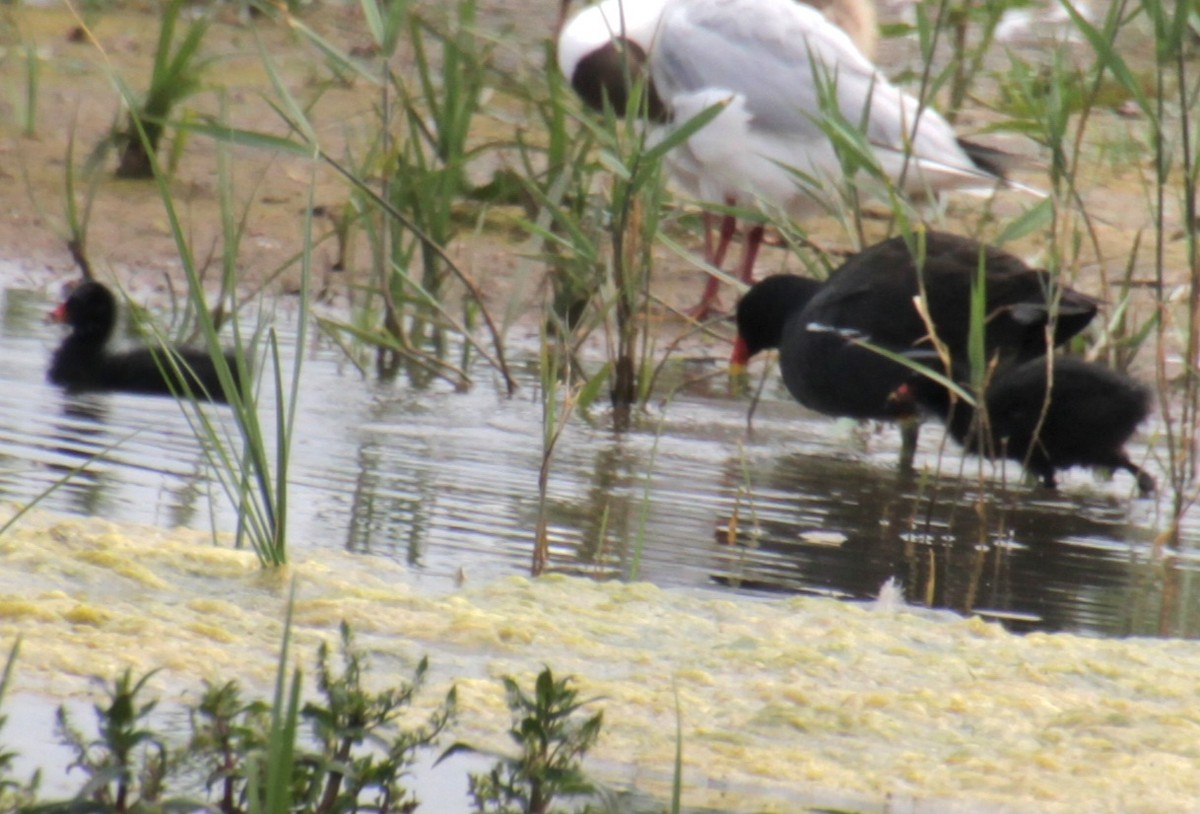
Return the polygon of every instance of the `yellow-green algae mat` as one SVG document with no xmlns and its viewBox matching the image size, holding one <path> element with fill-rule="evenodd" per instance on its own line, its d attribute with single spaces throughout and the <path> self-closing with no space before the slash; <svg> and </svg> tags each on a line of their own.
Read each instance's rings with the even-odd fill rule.
<svg viewBox="0 0 1200 814">
<path fill-rule="evenodd" d="M 310 675 L 318 640 L 335 641 L 339 621 L 349 621 L 370 656 L 370 675 L 381 687 L 410 675 L 419 656 L 429 655 L 433 679 L 424 696 L 431 705 L 456 681 L 462 710 L 453 738 L 504 748 L 508 717 L 498 676 L 511 674 L 526 683 L 544 665 L 579 678 L 585 696 L 602 696 L 604 735 L 589 760 L 605 773 L 662 794 L 672 773 L 677 693 L 682 716 L 686 803 L 744 811 L 796 811 L 799 801 L 843 796 L 881 807 L 890 797 L 929 811 L 1152 812 L 1195 810 L 1200 804 L 1200 644 L 1173 640 L 1100 640 L 1061 634 L 1016 636 L 983 621 L 808 598 L 757 600 L 570 578 L 509 578 L 435 594 L 417 585 L 411 571 L 382 558 L 305 551 L 300 562 L 277 572 L 262 572 L 252 555 L 213 544 L 209 535 L 33 514 L 0 538 L 0 627 L 5 645 L 24 636 L 14 689 L 63 696 L 96 692 L 93 676 L 110 679 L 127 666 L 139 673 L 162 667 L 152 686 L 166 698 L 194 698 L 202 679 L 238 679 L 266 697 L 274 674 L 288 587 L 297 584 L 293 656 Z"/>
</svg>

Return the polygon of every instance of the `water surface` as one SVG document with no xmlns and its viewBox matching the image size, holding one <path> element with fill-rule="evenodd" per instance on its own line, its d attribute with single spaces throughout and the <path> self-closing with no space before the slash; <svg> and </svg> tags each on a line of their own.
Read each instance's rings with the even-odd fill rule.
<svg viewBox="0 0 1200 814">
<path fill-rule="evenodd" d="M 604 409 L 574 416 L 554 451 L 547 494 L 552 571 L 736 592 L 812 594 L 848 599 L 873 598 L 892 579 L 911 603 L 978 613 L 1017 630 L 1061 630 L 1106 635 L 1198 635 L 1200 606 L 1190 589 L 1197 563 L 1188 550 L 1165 559 L 1154 556 L 1154 539 L 1166 522 L 1166 502 L 1133 498 L 1133 484 L 1123 473 L 1107 484 L 1086 471 L 1072 471 L 1057 494 L 1026 487 L 1012 466 L 1002 480 L 991 467 L 959 459 L 933 426 L 923 432 L 920 477 L 905 477 L 894 471 L 899 439 L 894 429 L 831 421 L 793 404 L 772 370 L 748 432 L 748 398 L 729 395 L 716 342 L 709 358 L 681 359 L 665 378 L 670 397 L 649 407 L 626 433 L 615 433 Z M 541 402 L 533 341 L 515 328 L 509 345 L 521 389 L 508 398 L 493 373 L 480 364 L 466 393 L 440 381 L 415 385 L 405 376 L 382 382 L 360 372 L 333 343 L 313 332 L 303 354 L 303 381 L 290 478 L 289 542 L 294 555 L 312 547 L 335 547 L 405 563 L 417 579 L 435 588 L 529 571 L 540 502 L 536 482 L 542 459 Z M 8 289 L 0 313 L 0 335 L 6 359 L 0 396 L 0 498 L 26 502 L 62 482 L 41 504 L 45 509 L 162 526 L 233 530 L 236 519 L 184 414 L 171 399 L 115 394 L 69 395 L 45 383 L 44 368 L 62 330 L 41 320 L 52 303 L 46 292 Z M 286 343 L 294 341 L 285 300 L 276 316 Z M 1200 540 L 1194 518 L 1185 518 L 1184 539 Z M 1129 452 L 1141 462 L 1147 450 L 1135 443 Z M 221 407 L 211 413 L 232 426 Z"/>
</svg>

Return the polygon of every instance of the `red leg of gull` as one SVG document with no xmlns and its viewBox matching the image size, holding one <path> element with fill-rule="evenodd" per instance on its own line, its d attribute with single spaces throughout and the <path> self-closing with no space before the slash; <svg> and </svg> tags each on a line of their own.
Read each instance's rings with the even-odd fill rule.
<svg viewBox="0 0 1200 814">
<path fill-rule="evenodd" d="M 761 225 L 756 225 L 750 229 L 747 235 L 741 263 L 739 267 L 739 277 L 745 284 L 750 284 L 753 279 L 753 270 L 758 252 L 764 241 L 765 227 Z"/>
<path fill-rule="evenodd" d="M 715 248 L 712 240 L 713 224 L 718 216 L 705 212 L 703 216 L 705 232 L 705 260 L 712 267 L 718 269 L 722 268 L 729 247 L 736 232 L 736 219 L 731 215 L 722 216 Z M 717 298 L 720 282 L 716 277 L 709 275 L 700 303 L 684 312 L 690 317 L 697 320 L 704 320 L 720 308 Z"/>
</svg>

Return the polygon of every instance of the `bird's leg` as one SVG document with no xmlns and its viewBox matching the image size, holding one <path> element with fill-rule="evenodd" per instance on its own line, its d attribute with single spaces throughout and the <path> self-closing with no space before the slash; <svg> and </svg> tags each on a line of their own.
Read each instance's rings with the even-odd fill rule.
<svg viewBox="0 0 1200 814">
<path fill-rule="evenodd" d="M 747 234 L 741 263 L 739 269 L 739 276 L 742 281 L 748 284 L 752 283 L 754 266 L 759 250 L 763 244 L 765 233 L 765 227 L 760 224 L 751 228 Z"/>
<path fill-rule="evenodd" d="M 921 420 L 918 416 L 901 418 L 898 422 L 902 441 L 899 463 L 899 469 L 901 473 L 911 473 L 913 470 Z"/>
<path fill-rule="evenodd" d="M 713 268 L 721 270 L 730 244 L 736 232 L 736 220 L 733 215 L 728 214 L 722 217 L 715 246 L 712 239 L 713 225 L 716 216 L 706 211 L 704 215 L 705 241 L 705 261 Z M 693 319 L 702 320 L 719 310 L 720 306 L 717 298 L 720 282 L 716 277 L 709 275 L 701 300 L 697 305 L 684 312 Z"/>
<path fill-rule="evenodd" d="M 1119 466 L 1134 475 L 1141 496 L 1147 496 L 1152 494 L 1156 491 L 1157 485 L 1154 477 L 1147 472 L 1142 468 L 1133 463 L 1128 457 L 1123 456 Z"/>
<path fill-rule="evenodd" d="M 702 215 L 703 228 L 704 232 L 704 257 L 706 264 L 715 265 L 715 260 L 716 254 L 713 233 L 718 228 L 716 225 L 717 216 L 708 211 L 704 211 Z"/>
<path fill-rule="evenodd" d="M 717 244 L 709 263 L 715 268 L 722 269 L 728 249 L 736 233 L 736 218 L 731 214 L 725 214 L 721 220 Z M 731 198 L 726 203 L 731 206 L 735 203 Z"/>
</svg>

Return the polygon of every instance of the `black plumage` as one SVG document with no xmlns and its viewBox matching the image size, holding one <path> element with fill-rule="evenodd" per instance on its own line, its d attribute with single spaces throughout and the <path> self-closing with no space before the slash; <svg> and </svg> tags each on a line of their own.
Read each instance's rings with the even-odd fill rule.
<svg viewBox="0 0 1200 814">
<path fill-rule="evenodd" d="M 928 328 L 913 300 L 923 292 L 935 332 L 956 363 L 967 359 L 971 322 L 971 300 L 982 262 L 986 297 L 985 350 L 988 358 L 1008 367 L 1042 355 L 1081 331 L 1097 313 L 1096 300 L 1057 283 L 1048 272 L 1031 269 L 1013 255 L 964 237 L 933 231 L 918 235 L 920 263 L 902 237 L 893 237 L 850 257 L 823 283 L 792 275 L 770 276 L 750 288 L 737 307 L 738 334 L 731 363 L 742 364 L 762 349 L 779 348 L 782 377 L 790 393 L 805 406 L 825 414 L 865 419 L 888 419 L 898 417 L 891 396 L 911 375 L 910 368 L 861 345 L 860 339 L 897 354 L 933 349 Z"/>
<path fill-rule="evenodd" d="M 52 312 L 52 318 L 68 325 L 72 330 L 53 354 L 48 374 L 49 380 L 71 391 L 105 390 L 160 395 L 194 395 L 197 399 L 225 402 L 227 398 L 213 359 L 207 351 L 178 347 L 153 349 L 145 347 L 113 352 L 108 347 L 117 318 L 117 302 L 112 292 L 98 281 L 84 281 Z M 238 370 L 234 355 L 226 351 L 225 359 L 238 387 Z"/>
<path fill-rule="evenodd" d="M 1108 368 L 1070 357 L 1037 358 L 996 374 L 984 387 L 982 401 L 987 410 L 980 412 L 963 400 L 953 398 L 944 386 L 925 376 L 914 376 L 910 383 L 901 387 L 898 402 L 903 403 L 905 393 L 911 393 L 916 402 L 945 421 L 950 435 L 970 452 L 1019 461 L 1048 488 L 1056 487 L 1056 471 L 1076 466 L 1122 469 L 1133 474 L 1143 495 L 1155 491 L 1154 477 L 1131 461 L 1123 447 L 1150 411 L 1152 393 L 1137 381 Z"/>
</svg>

